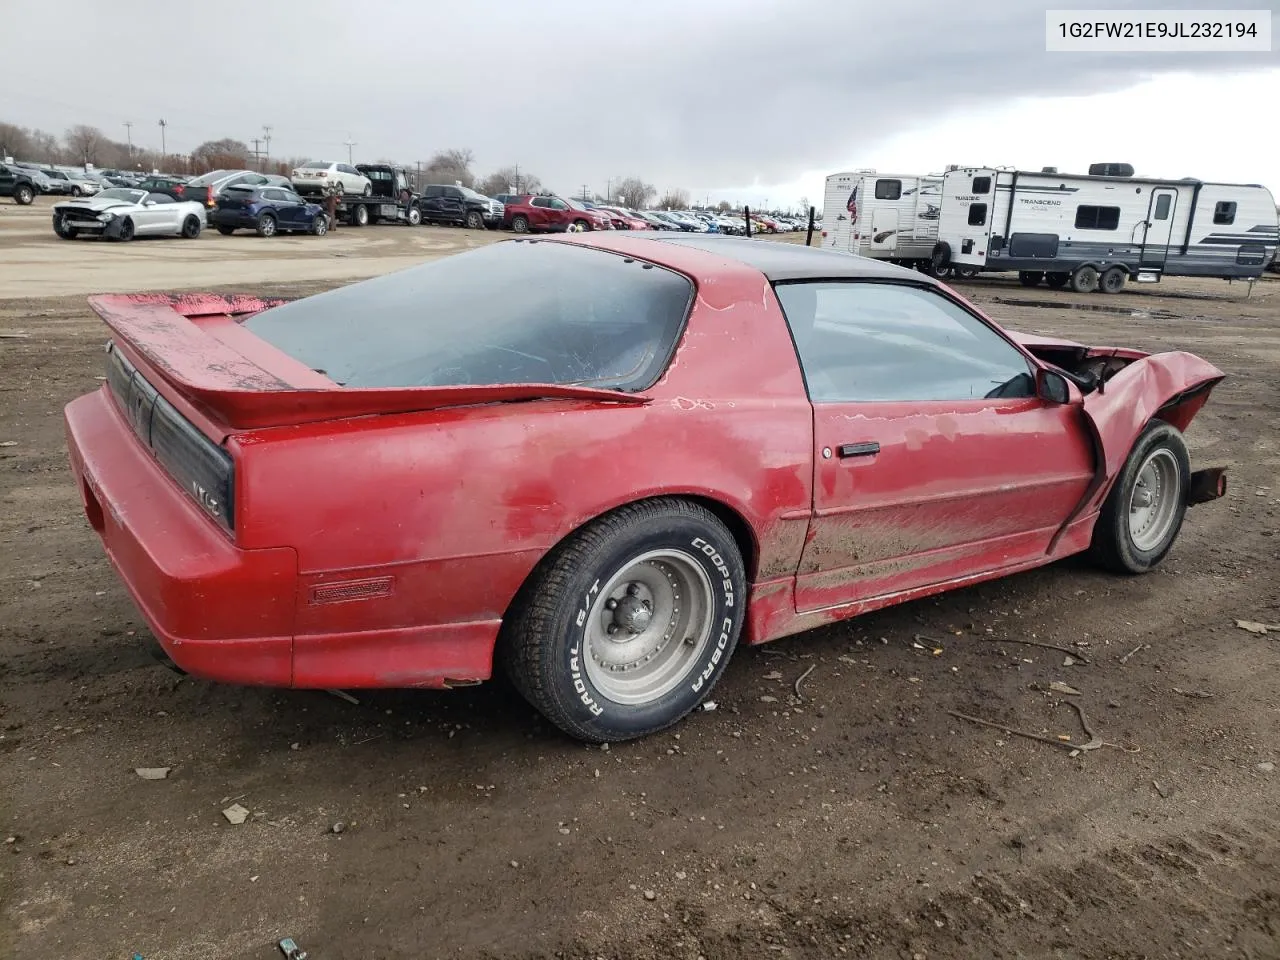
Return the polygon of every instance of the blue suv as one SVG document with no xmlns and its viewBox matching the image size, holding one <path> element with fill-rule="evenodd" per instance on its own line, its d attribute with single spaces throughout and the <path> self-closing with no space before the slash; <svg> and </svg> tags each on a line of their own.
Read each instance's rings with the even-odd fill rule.
<svg viewBox="0 0 1280 960">
<path fill-rule="evenodd" d="M 320 236 L 327 232 L 329 224 L 324 208 L 317 204 L 306 202 L 289 187 L 266 185 L 234 185 L 225 188 L 217 197 L 217 204 L 210 219 L 220 234 L 230 235 L 237 229 L 254 229 L 260 236 L 269 237 L 281 232 L 307 232 Z"/>
</svg>

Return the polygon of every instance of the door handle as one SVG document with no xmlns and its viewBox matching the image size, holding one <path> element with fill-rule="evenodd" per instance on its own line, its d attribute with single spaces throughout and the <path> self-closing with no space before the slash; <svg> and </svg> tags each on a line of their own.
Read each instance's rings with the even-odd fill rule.
<svg viewBox="0 0 1280 960">
<path fill-rule="evenodd" d="M 839 458 L 846 458 L 868 456 L 876 456 L 880 451 L 880 444 L 875 441 L 844 444 L 838 448 Z"/>
</svg>

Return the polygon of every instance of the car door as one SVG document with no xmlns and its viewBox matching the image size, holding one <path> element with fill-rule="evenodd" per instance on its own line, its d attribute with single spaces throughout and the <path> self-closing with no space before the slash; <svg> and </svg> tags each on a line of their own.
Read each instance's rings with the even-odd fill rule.
<svg viewBox="0 0 1280 960">
<path fill-rule="evenodd" d="M 461 189 L 457 187 L 446 187 L 444 193 L 444 199 L 446 215 L 449 220 L 457 222 L 465 222 L 465 197 Z"/>
<path fill-rule="evenodd" d="M 312 217 L 307 213 L 307 204 L 299 195 L 285 188 L 273 188 L 282 197 L 282 206 L 290 211 L 289 219 L 294 229 L 303 230 L 310 230 Z"/>
<path fill-rule="evenodd" d="M 814 413 L 814 499 L 811 523 L 797 579 L 796 608 L 804 612 L 851 603 L 1025 563 L 1040 557 L 1089 486 L 1096 462 L 1078 404 L 1056 404 L 1035 397 L 1035 363 L 983 320 L 933 287 L 886 281 L 825 281 L 777 284 L 776 290 L 795 339 Z"/>
<path fill-rule="evenodd" d="M 571 215 L 569 205 L 564 201 L 558 198 L 549 198 L 547 209 L 546 225 L 550 227 L 563 227 L 568 223 Z"/>
<path fill-rule="evenodd" d="M 365 182 L 365 178 L 354 166 L 339 164 L 339 169 L 343 176 L 343 180 L 346 192 L 350 193 L 359 194 L 363 193 Z"/>
</svg>

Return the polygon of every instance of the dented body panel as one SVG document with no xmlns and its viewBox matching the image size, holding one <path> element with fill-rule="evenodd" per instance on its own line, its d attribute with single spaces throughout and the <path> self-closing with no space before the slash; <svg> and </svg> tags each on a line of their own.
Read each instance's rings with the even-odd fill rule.
<svg viewBox="0 0 1280 960">
<path fill-rule="evenodd" d="M 233 533 L 204 516 L 131 432 L 128 414 L 106 386 L 66 408 L 72 463 L 90 520 L 163 647 L 180 666 L 211 679 L 309 687 L 440 687 L 488 678 L 498 631 L 516 593 L 548 551 L 593 519 L 624 504 L 662 495 L 696 498 L 720 514 L 740 542 L 751 586 L 744 642 L 758 643 L 884 606 L 1049 562 L 1087 548 L 1099 505 L 1134 439 L 1153 416 L 1185 427 L 1223 374 L 1191 354 L 1146 354 L 1011 334 L 1034 366 L 1112 364 L 1103 387 L 1060 404 L 1035 398 L 916 403 L 810 404 L 795 348 L 768 276 L 729 256 L 610 233 L 543 242 L 591 245 L 677 270 L 695 284 L 695 296 L 677 347 L 659 381 L 639 392 L 551 384 L 347 389 L 251 334 L 239 321 L 281 302 L 248 298 L 151 295 L 93 298 L 121 350 L 154 391 L 229 456 L 236 472 Z M 875 455 L 844 458 L 823 451 L 874 442 Z M 934 283 L 903 270 L 904 282 Z"/>
</svg>

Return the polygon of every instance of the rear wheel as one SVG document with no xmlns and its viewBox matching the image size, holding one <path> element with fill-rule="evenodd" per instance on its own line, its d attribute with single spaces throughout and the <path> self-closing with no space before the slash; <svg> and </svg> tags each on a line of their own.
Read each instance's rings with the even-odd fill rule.
<svg viewBox="0 0 1280 960">
<path fill-rule="evenodd" d="M 202 230 L 202 225 L 199 218 L 193 215 L 186 217 L 183 223 L 181 233 L 182 237 L 188 239 L 195 239 L 199 237 Z"/>
<path fill-rule="evenodd" d="M 949 268 L 951 255 L 949 244 L 941 242 L 935 245 L 930 258 L 931 270 L 934 276 L 943 276 Z"/>
<path fill-rule="evenodd" d="M 275 216 L 269 213 L 265 213 L 258 219 L 256 230 L 259 236 L 264 237 L 273 237 L 277 232 L 278 224 Z"/>
<path fill-rule="evenodd" d="M 1028 287 L 1036 287 L 1044 278 L 1044 273 L 1041 271 L 1019 271 L 1019 280 L 1022 285 Z"/>
<path fill-rule="evenodd" d="M 479 230 L 484 228 L 483 217 L 481 213 L 473 210 L 468 212 L 465 219 L 465 224 L 468 229 Z"/>
<path fill-rule="evenodd" d="M 660 499 L 626 506 L 596 520 L 555 548 L 523 586 L 504 624 L 499 647 L 506 671 L 525 698 L 558 727 L 574 737 L 593 742 L 619 741 L 643 736 L 676 723 L 708 695 L 732 654 L 742 622 L 745 576 L 741 558 L 730 532 L 714 514 L 697 504 L 677 499 Z"/>
<path fill-rule="evenodd" d="M 352 226 L 363 226 L 368 225 L 370 218 L 368 207 L 362 203 L 356 203 L 351 207 L 350 220 Z"/>
<path fill-rule="evenodd" d="M 13 197 L 16 204 L 21 205 L 29 205 L 33 202 L 35 194 L 32 186 L 24 183 L 16 186 L 14 190 Z"/>
<path fill-rule="evenodd" d="M 512 218 L 512 228 L 514 232 L 523 234 L 529 232 L 529 222 L 526 216 L 520 215 Z"/>
<path fill-rule="evenodd" d="M 1063 289 L 1071 279 L 1071 274 L 1063 272 L 1050 272 L 1045 275 L 1046 284 L 1052 289 Z"/>
<path fill-rule="evenodd" d="M 1108 269 L 1102 273 L 1099 283 L 1099 288 L 1103 293 L 1112 294 L 1121 291 L 1124 287 L 1128 278 L 1128 271 L 1123 267 L 1115 266 Z"/>
<path fill-rule="evenodd" d="M 1176 540 L 1185 515 L 1190 474 L 1189 456 L 1181 433 L 1171 424 L 1154 419 L 1140 434 L 1106 500 L 1095 526 L 1090 551 L 1096 562 L 1116 572 L 1136 574 L 1148 572 L 1161 561 Z"/>
<path fill-rule="evenodd" d="M 1071 275 L 1070 282 L 1072 291 L 1078 293 L 1092 293 L 1097 289 L 1099 277 L 1098 271 L 1094 267 L 1086 265 L 1077 268 Z"/>
</svg>

